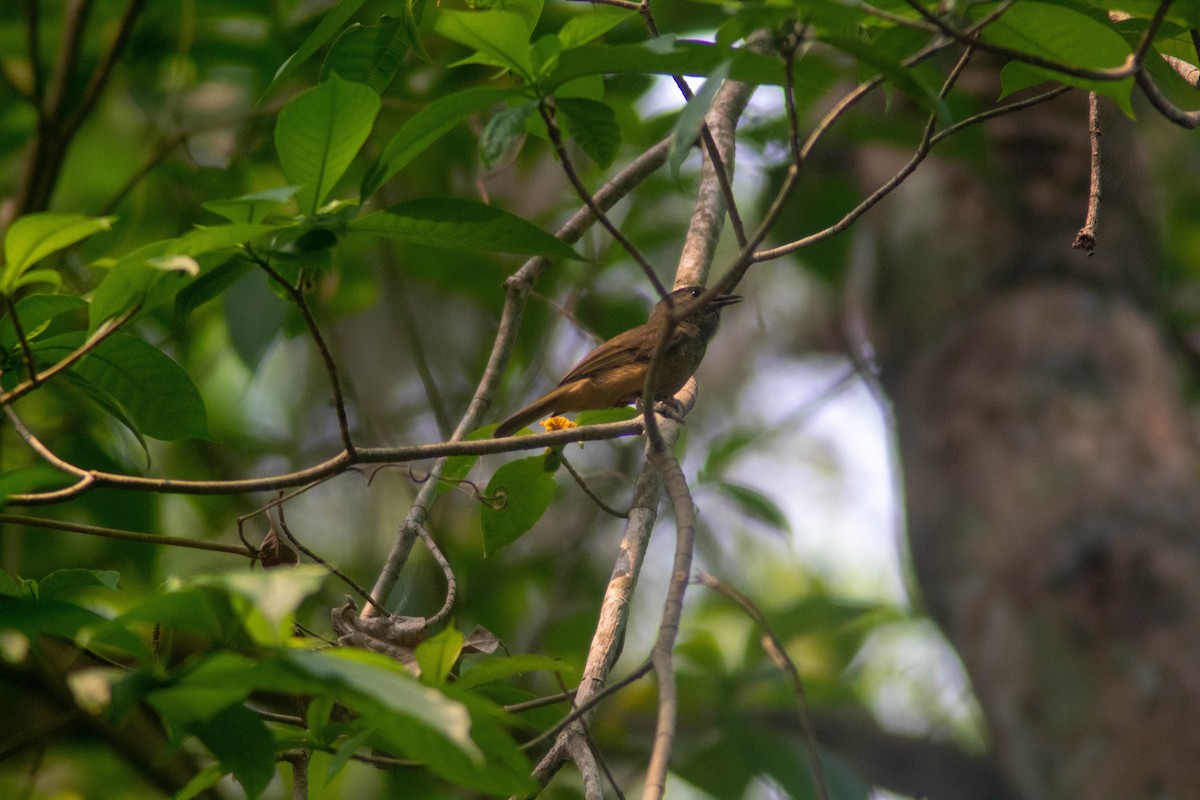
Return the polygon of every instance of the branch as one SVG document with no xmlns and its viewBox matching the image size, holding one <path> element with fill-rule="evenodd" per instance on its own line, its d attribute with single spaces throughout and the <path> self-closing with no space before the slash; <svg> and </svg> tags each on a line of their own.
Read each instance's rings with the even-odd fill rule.
<svg viewBox="0 0 1200 800">
<path fill-rule="evenodd" d="M 656 290 L 660 299 L 665 298 L 669 293 L 658 276 L 653 266 L 646 258 L 607 216 L 591 195 L 579 176 L 567 152 L 553 112 L 547 102 L 543 101 L 539 105 L 539 111 L 547 127 L 548 134 L 562 165 L 563 170 L 580 198 L 596 218 L 610 234 L 629 254 L 639 265 Z"/>
<path fill-rule="evenodd" d="M 1076 236 L 1072 245 L 1073 249 L 1082 249 L 1089 256 L 1093 255 L 1096 245 L 1096 228 L 1101 197 L 1101 130 L 1100 126 L 1097 93 L 1089 92 L 1090 178 L 1089 193 L 1085 223 Z"/>
<path fill-rule="evenodd" d="M 291 284 L 264 259 L 251 248 L 246 245 L 244 249 L 252 262 L 258 266 L 285 291 L 300 312 L 311 337 L 315 344 L 331 385 L 341 441 L 345 452 L 353 459 L 355 449 L 351 435 L 344 395 L 338 373 L 337 364 L 318 326 L 302 289 Z"/>
<path fill-rule="evenodd" d="M 1170 121 L 1187 129 L 1193 129 L 1200 126 L 1200 110 L 1185 111 L 1174 104 L 1165 96 L 1147 72 L 1143 70 L 1136 74 L 1135 79 L 1141 89 L 1152 105 Z"/>
<path fill-rule="evenodd" d="M 253 559 L 256 555 L 253 551 L 245 547 L 185 538 L 135 532 L 64 521 L 4 513 L 0 513 L 0 523 L 54 530 L 126 541 L 130 541 L 154 545 L 163 545 L 231 554 Z"/>
<path fill-rule="evenodd" d="M 988 42 L 979 36 L 979 26 L 975 26 L 971 31 L 958 30 L 929 10 L 918 0 L 905 0 L 905 2 L 945 35 L 961 43 L 1017 61 L 1083 79 L 1102 81 L 1118 81 L 1132 76 L 1139 72 L 1145 56 L 1173 0 L 1162 2 L 1144 33 L 1137 49 L 1127 57 L 1120 66 L 1101 69 L 1089 69 L 1059 62 L 1029 53 Z"/>
</svg>

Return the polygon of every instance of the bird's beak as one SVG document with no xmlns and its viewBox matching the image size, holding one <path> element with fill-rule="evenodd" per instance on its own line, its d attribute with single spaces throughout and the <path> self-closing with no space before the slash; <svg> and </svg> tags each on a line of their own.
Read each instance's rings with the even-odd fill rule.
<svg viewBox="0 0 1200 800">
<path fill-rule="evenodd" d="M 711 300 L 711 305 L 718 308 L 735 304 L 742 301 L 744 298 L 738 295 L 718 295 Z"/>
</svg>

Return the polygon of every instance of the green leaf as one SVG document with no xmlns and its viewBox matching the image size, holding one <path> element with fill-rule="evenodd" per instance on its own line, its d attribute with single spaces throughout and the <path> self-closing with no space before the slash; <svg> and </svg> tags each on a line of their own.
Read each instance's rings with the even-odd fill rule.
<svg viewBox="0 0 1200 800">
<path fill-rule="evenodd" d="M 418 722 L 423 730 L 413 732 L 413 741 L 396 741 L 408 752 L 421 753 L 432 731 L 474 761 L 480 761 L 484 757 L 470 737 L 471 720 L 466 708 L 433 688 L 426 687 L 406 673 L 392 660 L 383 655 L 345 648 L 329 651 L 286 651 L 281 654 L 284 662 L 321 685 L 343 690 L 347 706 L 380 724 L 381 733 L 400 734 L 402 729 L 388 725 L 397 717 Z"/>
<path fill-rule="evenodd" d="M 281 110 L 275 129 L 275 144 L 284 173 L 289 182 L 303 186 L 297 196 L 303 213 L 315 215 L 327 196 L 344 173 L 369 135 L 380 106 L 379 96 L 368 86 L 343 79 L 335 74 L 326 81 L 294 98 Z"/>
<path fill-rule="evenodd" d="M 194 775 L 190 781 L 178 792 L 170 800 L 192 800 L 218 784 L 226 773 L 220 764 L 215 762 L 206 766 Z"/>
<path fill-rule="evenodd" d="M 561 660 L 538 654 L 521 654 L 512 656 L 495 656 L 480 660 L 473 659 L 464 663 L 462 674 L 454 684 L 458 689 L 471 689 L 503 679 L 536 671 L 547 671 L 559 674 L 567 685 L 571 685 L 578 680 L 578 670 Z"/>
<path fill-rule="evenodd" d="M 186 286 L 202 271 L 196 257 L 233 250 L 245 243 L 251 243 L 277 230 L 280 226 L 256 224 L 231 224 L 196 229 L 179 238 L 152 243 L 118 260 L 94 291 L 89 314 L 90 329 L 94 331 L 105 320 L 119 315 L 136 305 L 140 314 L 152 310 Z"/>
<path fill-rule="evenodd" d="M 757 490 L 743 485 L 721 481 L 714 484 L 719 491 L 733 502 L 746 515 L 781 532 L 790 532 L 790 524 L 786 516 L 775 502 Z"/>
<path fill-rule="evenodd" d="M 224 217 L 233 223 L 251 224 L 260 222 L 279 206 L 291 200 L 301 190 L 301 186 L 282 186 L 238 196 L 234 198 L 213 200 L 203 203 L 202 208 Z"/>
<path fill-rule="evenodd" d="M 568 245 L 524 219 L 487 205 L 449 198 L 430 198 L 410 201 L 359 218 L 350 222 L 347 227 L 350 232 L 369 233 L 419 245 L 486 253 L 498 252 L 579 260 L 586 260 Z"/>
<path fill-rule="evenodd" d="M 494 10 L 473 12 L 439 9 L 434 24 L 434 30 L 444 37 L 468 46 L 518 74 L 527 81 L 532 82 L 533 76 L 530 41 L 531 28 L 522 15 L 506 11 Z"/>
<path fill-rule="evenodd" d="M 615 408 L 585 411 L 578 414 L 575 420 L 576 424 L 581 426 L 588 425 L 596 425 L 629 420 L 638 417 L 639 413 L 632 405 Z"/>
<path fill-rule="evenodd" d="M 366 0 L 340 0 L 321 21 L 301 45 L 278 69 L 264 96 L 270 94 L 278 84 L 293 73 L 344 27 Z"/>
<path fill-rule="evenodd" d="M 30 285 L 41 284 L 47 284 L 57 289 L 62 285 L 62 277 L 57 271 L 48 269 L 26 271 L 21 277 L 16 279 L 13 289 L 16 290 Z"/>
<path fill-rule="evenodd" d="M 375 24 L 369 26 L 357 24 L 351 26 L 341 33 L 331 49 L 322 68 L 322 80 L 326 80 L 335 73 L 344 79 L 369 85 L 377 94 L 382 94 L 392 82 L 409 48 L 409 36 L 401 18 L 384 15 Z"/>
<path fill-rule="evenodd" d="M 94 570 L 75 568 L 59 569 L 42 578 L 39 584 L 39 597 L 43 599 L 62 599 L 71 595 L 83 588 L 102 586 L 114 590 L 118 588 L 119 573 L 111 570 Z"/>
<path fill-rule="evenodd" d="M 77 296 L 56 294 L 32 294 L 24 297 L 16 303 L 17 315 L 27 342 L 37 338 L 54 318 L 87 306 L 87 302 Z M 15 328 L 10 314 L 6 314 L 0 321 L 0 350 L 9 351 L 18 344 Z"/>
<path fill-rule="evenodd" d="M 899 89 L 924 108 L 937 116 L 944 123 L 951 123 L 953 119 L 948 107 L 936 89 L 922 82 L 915 71 L 903 65 L 900 60 L 884 48 L 854 36 L 826 35 L 819 37 L 822 41 L 851 56 L 861 63 L 878 72 Z"/>
<path fill-rule="evenodd" d="M 315 565 L 303 565 L 288 569 L 263 570 L 252 572 L 229 572 L 197 578 L 194 582 L 196 586 L 210 586 L 242 598 L 248 603 L 248 609 L 265 619 L 270 627 L 268 639 L 258 639 L 265 644 L 282 644 L 290 638 L 296 611 L 302 601 L 318 591 L 328 574 L 323 568 Z"/>
<path fill-rule="evenodd" d="M 723 433 L 710 444 L 704 465 L 701 469 L 699 475 L 701 481 L 713 480 L 719 477 L 728 466 L 751 446 L 757 443 L 762 437 L 762 432 L 741 428 L 733 428 Z"/>
<path fill-rule="evenodd" d="M 21 276 L 40 260 L 101 231 L 110 229 L 115 217 L 88 217 L 76 214 L 46 213 L 27 214 L 13 222 L 9 228 L 4 241 L 5 264 L 0 275 L 0 290 L 9 295 L 15 289 Z"/>
<path fill-rule="evenodd" d="M 481 525 L 483 534 L 485 558 L 513 542 L 529 530 L 540 519 L 554 497 L 556 485 L 553 474 L 545 470 L 545 457 L 540 455 L 508 462 L 497 469 L 485 491 L 487 501 L 481 507 Z"/>
<path fill-rule="evenodd" d="M 488 122 L 480 138 L 479 146 L 481 163 L 487 168 L 492 168 L 503 156 L 513 142 L 525 133 L 526 120 L 537 110 L 537 103 L 533 101 L 505 108 L 493 116 Z"/>
<path fill-rule="evenodd" d="M 210 439 L 204 404 L 195 386 L 184 370 L 163 352 L 140 339 L 126 334 L 117 333 L 104 340 L 70 369 L 89 386 L 127 411 L 138 432 L 157 439 L 172 440 L 191 438 Z M 84 342 L 83 333 L 70 333 L 35 343 L 33 349 L 41 366 L 49 366 L 67 356 Z"/>
<path fill-rule="evenodd" d="M 781 85 L 784 80 L 783 59 L 754 53 L 745 48 L 733 48 L 696 41 L 675 41 L 667 35 L 648 43 L 627 45 L 587 45 L 564 51 L 559 57 L 557 66 L 543 83 L 545 89 L 551 91 L 565 83 L 586 75 L 643 74 L 681 75 L 702 77 L 710 74 L 725 60 L 731 60 L 730 78 L 751 83 Z"/>
<path fill-rule="evenodd" d="M 678 182 L 680 168 L 700 134 L 708 110 L 721 84 L 727 79 L 731 66 L 731 61 L 724 61 L 714 69 L 707 78 L 702 89 L 691 98 L 675 123 L 668 155 L 669 174 L 674 181 Z"/>
<path fill-rule="evenodd" d="M 233 286 L 254 269 L 254 264 L 243 258 L 231 258 L 215 268 L 203 274 L 196 280 L 183 288 L 176 297 L 175 310 L 178 317 L 185 319 L 199 306 L 219 296 Z"/>
<path fill-rule="evenodd" d="M 414 654 L 421 671 L 421 678 L 424 683 L 435 686 L 444 684 L 460 654 L 464 640 L 463 633 L 452 626 L 448 626 L 417 646 Z"/>
<path fill-rule="evenodd" d="M 981 35 L 985 40 L 1016 50 L 1057 62 L 1088 69 L 1101 69 L 1121 66 L 1132 52 L 1130 43 L 1108 24 L 1088 15 L 1062 5 L 1026 0 L 1014 5 L 998 20 L 984 28 Z M 1128 116 L 1133 116 L 1130 100 L 1133 78 L 1116 81 L 1095 81 L 1078 78 L 1051 70 L 1018 63 L 1007 65 L 1003 75 L 1003 95 L 1043 81 L 1051 80 L 1096 92 L 1113 99 Z"/>
<path fill-rule="evenodd" d="M 243 705 L 237 704 L 228 707 L 206 722 L 193 726 L 192 731 L 219 761 L 224 769 L 233 774 L 251 800 L 260 796 L 275 773 L 275 749 L 273 737 L 259 717 Z"/>
<path fill-rule="evenodd" d="M 407 121 L 385 147 L 378 161 L 364 178 L 361 195 L 366 198 L 449 131 L 475 113 L 514 95 L 516 90 L 477 87 L 445 96 L 424 107 Z"/>
<path fill-rule="evenodd" d="M 584 13 L 574 16 L 567 21 L 559 31 L 558 36 L 564 50 L 572 49 L 588 43 L 600 37 L 619 24 L 632 16 L 628 11 L 610 6 L 597 6 Z"/>
<path fill-rule="evenodd" d="M 567 131 L 589 157 L 593 159 L 602 169 L 607 169 L 612 163 L 621 145 L 621 130 L 614 111 L 605 103 L 588 99 L 563 97 L 556 99 L 556 106 Z"/>
</svg>

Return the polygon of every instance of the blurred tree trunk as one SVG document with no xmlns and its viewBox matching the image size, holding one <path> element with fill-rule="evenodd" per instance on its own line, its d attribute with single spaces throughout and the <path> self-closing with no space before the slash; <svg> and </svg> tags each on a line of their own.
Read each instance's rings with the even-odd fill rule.
<svg viewBox="0 0 1200 800">
<path fill-rule="evenodd" d="M 1177 360 L 1155 313 L 1152 284 L 1156 269 L 1154 233 L 1127 120 L 1109 114 L 1104 119 L 1104 193 L 1096 254 L 1090 258 L 1070 246 L 1086 212 L 1089 155 L 1086 97 L 1077 91 L 1043 106 L 990 123 L 983 129 L 989 174 L 983 181 L 967 168 L 946 163 L 910 181 L 876 230 L 872 324 L 897 425 L 910 545 L 923 597 L 964 662 L 984 711 L 995 755 L 1025 799 L 1194 798 L 1200 783 L 1200 731 L 1194 723 L 1200 697 L 1200 473 Z"/>
</svg>

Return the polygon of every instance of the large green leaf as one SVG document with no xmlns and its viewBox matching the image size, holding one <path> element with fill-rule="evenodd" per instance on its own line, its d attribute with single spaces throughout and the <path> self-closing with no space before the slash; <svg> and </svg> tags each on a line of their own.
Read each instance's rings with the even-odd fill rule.
<svg viewBox="0 0 1200 800">
<path fill-rule="evenodd" d="M 323 66 L 322 79 L 327 79 L 334 73 L 348 80 L 366 84 L 379 94 L 383 93 L 392 82 L 409 48 L 409 38 L 402 19 L 383 15 L 374 25 L 353 25 L 341 34 L 331 49 Z"/>
<path fill-rule="evenodd" d="M 1081 68 L 1096 69 L 1119 67 L 1132 52 L 1130 45 L 1114 28 L 1098 19 L 1062 5 L 1032 0 L 1014 4 L 1002 17 L 985 28 L 981 34 L 987 41 L 1049 60 Z M 1052 80 L 1099 93 L 1113 99 L 1126 114 L 1132 116 L 1130 101 L 1132 78 L 1116 81 L 1096 81 L 1079 78 L 1044 68 L 1013 62 L 1003 71 L 1003 92 L 1007 94 L 1043 81 Z"/>
<path fill-rule="evenodd" d="M 558 38 L 564 50 L 576 48 L 597 39 L 622 22 L 631 19 L 632 15 L 626 10 L 609 6 L 592 6 L 587 12 L 571 17 L 559 31 Z"/>
<path fill-rule="evenodd" d="M 216 757 L 224 769 L 232 773 L 251 800 L 260 796 L 275 774 L 275 744 L 272 736 L 259 716 L 241 704 L 234 704 L 224 709 L 211 719 L 193 726 L 192 731 Z"/>
<path fill-rule="evenodd" d="M 226 261 L 225 257 L 196 260 L 215 253 L 232 252 L 245 243 L 252 243 L 277 230 L 280 226 L 244 223 L 198 228 L 178 238 L 152 243 L 118 260 L 94 291 L 89 313 L 90 328 L 94 330 L 104 321 L 138 305 L 138 314 L 151 310 L 186 287 L 194 278 Z"/>
<path fill-rule="evenodd" d="M 262 617 L 267 623 L 267 629 L 261 632 L 251 631 L 259 642 L 265 644 L 283 644 L 291 636 L 296 610 L 304 599 L 317 592 L 328 574 L 323 568 L 313 565 L 304 565 L 285 570 L 264 570 L 253 572 L 228 572 L 199 578 L 194 582 L 199 586 L 213 586 L 245 601 L 246 617 Z"/>
<path fill-rule="evenodd" d="M 296 51 L 290 55 L 278 69 L 265 94 L 270 94 L 275 87 L 309 59 L 327 42 L 331 39 L 344 27 L 366 0 L 340 0 L 322 20 Z"/>
<path fill-rule="evenodd" d="M 708 110 L 720 86 L 728 76 L 731 65 L 730 61 L 723 61 L 709 74 L 702 89 L 691 98 L 674 125 L 668 157 L 668 168 L 672 179 L 678 181 L 680 168 L 700 134 Z"/>
<path fill-rule="evenodd" d="M 497 63 L 517 73 L 528 81 L 532 81 L 534 72 L 531 55 L 530 38 L 531 29 L 525 17 L 517 13 L 499 10 L 477 11 L 459 11 L 440 9 L 435 19 L 434 29 L 443 36 L 472 48 Z"/>
<path fill-rule="evenodd" d="M 104 340 L 69 370 L 82 379 L 81 386 L 99 403 L 115 404 L 126 412 L 137 432 L 158 439 L 210 438 L 204 404 L 195 386 L 184 370 L 162 351 L 134 336 L 118 333 Z M 71 333 L 36 342 L 32 349 L 42 365 L 56 364 L 84 342 L 83 333 Z"/>
<path fill-rule="evenodd" d="M 730 78 L 758 84 L 782 84 L 784 77 L 783 61 L 779 58 L 757 54 L 744 48 L 732 48 L 699 41 L 677 41 L 667 35 L 647 43 L 626 45 L 586 45 L 565 51 L 559 57 L 557 66 L 545 82 L 545 89 L 552 90 L 565 83 L 586 75 L 644 74 L 707 76 L 725 60 L 731 60 Z M 803 78 L 803 70 L 796 71 Z"/>
<path fill-rule="evenodd" d="M 303 186 L 297 196 L 303 212 L 314 215 L 337 182 L 342 176 L 369 135 L 380 106 L 379 96 L 369 86 L 344 79 L 334 74 L 329 79 L 291 100 L 281 111 L 275 129 L 275 144 L 283 170 L 289 182 Z"/>
<path fill-rule="evenodd" d="M 68 313 L 87 306 L 86 300 L 72 295 L 52 294 L 32 294 L 24 297 L 16 303 L 17 315 L 21 323 L 22 330 L 27 340 L 33 340 L 43 331 L 51 320 L 60 315 Z M 0 350 L 8 351 L 18 344 L 15 326 L 11 314 L 5 314 L 0 321 Z"/>
<path fill-rule="evenodd" d="M 364 198 L 374 193 L 378 188 L 449 131 L 475 113 L 515 94 L 517 90 L 477 87 L 445 96 L 427 105 L 409 119 L 386 145 L 377 163 L 373 166 L 364 179 L 361 193 Z"/>
<path fill-rule="evenodd" d="M 76 214 L 47 213 L 29 214 L 14 221 L 9 228 L 4 240 L 5 263 L 0 276 L 0 291 L 10 295 L 27 271 L 40 260 L 98 232 L 110 229 L 115 217 L 88 217 Z"/>
<path fill-rule="evenodd" d="M 554 496 L 556 485 L 553 473 L 546 470 L 546 456 L 539 455 L 508 462 L 497 469 L 485 491 L 487 501 L 481 507 L 481 526 L 483 535 L 485 556 L 490 555 L 522 536 L 541 518 Z"/>
<path fill-rule="evenodd" d="M 580 260 L 585 260 L 568 245 L 545 231 L 521 218 L 491 206 L 451 198 L 431 198 L 406 202 L 353 220 L 346 226 L 350 232 L 368 233 L 426 246 L 489 253 L 498 252 Z"/>
<path fill-rule="evenodd" d="M 414 655 L 421 672 L 421 678 L 424 683 L 435 686 L 444 684 L 461 652 L 464 639 L 463 633 L 451 625 L 445 628 L 416 647 Z"/>
<path fill-rule="evenodd" d="M 211 200 L 202 204 L 203 208 L 221 216 L 236 224 L 242 223 L 246 224 L 259 223 L 280 205 L 287 202 L 299 192 L 302 187 L 296 186 L 282 186 L 246 194 L 234 198 Z"/>
<path fill-rule="evenodd" d="M 605 103 L 589 99 L 565 97 L 556 100 L 557 109 L 567 131 L 585 153 L 603 169 L 607 169 L 615 158 L 621 143 L 621 131 L 614 110 Z"/>
<path fill-rule="evenodd" d="M 513 142 L 526 133 L 526 122 L 537 110 L 537 102 L 529 101 L 518 105 L 507 107 L 493 116 L 485 127 L 479 141 L 480 159 L 484 166 L 489 169 L 499 162 Z"/>
</svg>

